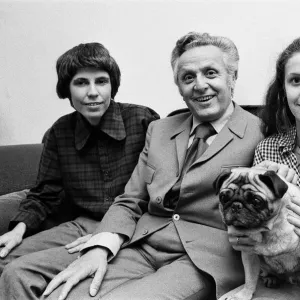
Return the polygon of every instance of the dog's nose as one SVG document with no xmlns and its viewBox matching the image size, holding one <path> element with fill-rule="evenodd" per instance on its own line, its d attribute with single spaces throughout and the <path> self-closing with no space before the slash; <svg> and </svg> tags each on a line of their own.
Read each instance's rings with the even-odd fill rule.
<svg viewBox="0 0 300 300">
<path fill-rule="evenodd" d="M 243 206 L 242 203 L 238 202 L 234 202 L 231 207 L 231 208 L 233 212 L 237 212 L 242 209 Z"/>
</svg>

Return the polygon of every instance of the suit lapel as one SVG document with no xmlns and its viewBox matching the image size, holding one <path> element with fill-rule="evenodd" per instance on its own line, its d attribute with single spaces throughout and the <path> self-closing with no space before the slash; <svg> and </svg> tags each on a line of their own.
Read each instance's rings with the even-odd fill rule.
<svg viewBox="0 0 300 300">
<path fill-rule="evenodd" d="M 190 114 L 187 119 L 180 124 L 173 132 L 171 135 L 171 139 L 175 139 L 175 144 L 177 156 L 178 169 L 177 170 L 177 177 L 180 174 L 184 161 L 187 149 L 188 142 L 190 134 L 191 127 L 192 121 L 192 117 Z"/>
<path fill-rule="evenodd" d="M 206 151 L 194 164 L 199 163 L 205 161 L 209 159 L 224 148 L 233 140 L 234 136 L 238 136 L 239 138 L 243 138 L 244 136 L 247 125 L 247 118 L 242 118 L 243 112 L 242 108 L 235 103 L 235 109 L 232 115 L 221 131 L 219 133 Z"/>
</svg>

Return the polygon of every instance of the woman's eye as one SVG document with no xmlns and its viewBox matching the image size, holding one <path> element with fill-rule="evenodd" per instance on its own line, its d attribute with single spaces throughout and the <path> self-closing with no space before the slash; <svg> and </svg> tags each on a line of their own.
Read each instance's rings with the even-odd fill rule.
<svg viewBox="0 0 300 300">
<path fill-rule="evenodd" d="M 290 80 L 292 84 L 296 85 L 300 84 L 300 77 L 293 77 L 295 78 L 291 78 L 291 80 Z"/>
</svg>

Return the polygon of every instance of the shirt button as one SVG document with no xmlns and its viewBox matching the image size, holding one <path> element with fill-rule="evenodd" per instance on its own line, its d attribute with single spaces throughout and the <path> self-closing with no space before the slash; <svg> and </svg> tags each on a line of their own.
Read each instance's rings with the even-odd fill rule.
<svg viewBox="0 0 300 300">
<path fill-rule="evenodd" d="M 144 229 L 142 234 L 145 235 L 149 232 L 148 231 L 147 229 Z"/>
<path fill-rule="evenodd" d="M 177 221 L 181 218 L 180 217 L 178 214 L 174 214 L 173 216 L 173 220 L 176 221 Z"/>
<path fill-rule="evenodd" d="M 162 198 L 161 197 L 157 197 L 156 199 L 157 203 L 161 203 L 162 202 Z"/>
</svg>

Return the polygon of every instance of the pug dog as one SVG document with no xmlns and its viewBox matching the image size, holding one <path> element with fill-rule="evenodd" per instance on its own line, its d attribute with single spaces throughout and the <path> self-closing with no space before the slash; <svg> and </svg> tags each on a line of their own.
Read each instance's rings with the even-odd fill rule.
<svg viewBox="0 0 300 300">
<path fill-rule="evenodd" d="M 214 187 L 218 195 L 219 192 L 219 206 L 223 221 L 229 230 L 231 226 L 255 240 L 256 244 L 250 252 L 242 251 L 242 261 L 244 266 L 245 276 L 245 283 L 244 288 L 232 296 L 227 298 L 227 300 L 251 300 L 255 291 L 260 272 L 266 286 L 273 287 L 283 280 L 300 285 L 300 250 L 299 237 L 294 231 L 294 226 L 287 221 L 288 210 L 286 206 L 291 203 L 292 197 L 300 197 L 300 189 L 296 186 L 287 182 L 273 171 L 269 171 L 263 168 L 257 167 L 250 168 L 237 168 L 222 172 L 214 182 Z"/>
</svg>

